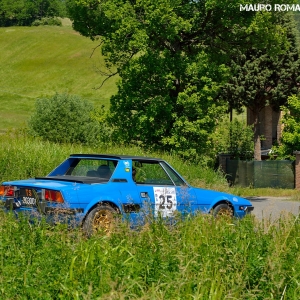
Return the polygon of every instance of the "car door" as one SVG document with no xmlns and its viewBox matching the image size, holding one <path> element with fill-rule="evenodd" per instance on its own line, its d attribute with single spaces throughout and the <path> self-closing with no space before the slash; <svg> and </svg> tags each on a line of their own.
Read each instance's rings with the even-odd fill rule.
<svg viewBox="0 0 300 300">
<path fill-rule="evenodd" d="M 134 161 L 134 167 L 136 170 L 136 175 L 135 180 L 139 194 L 141 199 L 142 207 L 146 215 L 168 217 L 172 217 L 176 211 L 185 212 L 193 210 L 196 202 L 195 199 L 195 194 L 192 189 L 185 182 L 169 165 L 164 162 L 155 160 L 143 161 Z"/>
<path fill-rule="evenodd" d="M 177 210 L 182 213 L 193 213 L 199 208 L 198 205 L 198 201 L 194 187 L 192 187 L 173 169 L 170 165 L 165 162 L 161 162 L 160 164 L 171 179 L 175 185 L 177 202 Z"/>
</svg>

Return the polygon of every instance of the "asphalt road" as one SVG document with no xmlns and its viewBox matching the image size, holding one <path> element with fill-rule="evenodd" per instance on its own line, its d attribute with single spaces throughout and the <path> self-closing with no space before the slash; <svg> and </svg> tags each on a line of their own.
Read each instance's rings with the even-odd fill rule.
<svg viewBox="0 0 300 300">
<path fill-rule="evenodd" d="M 256 216 L 259 219 L 268 218 L 266 219 L 274 220 L 278 219 L 282 216 L 286 216 L 290 214 L 293 214 L 297 216 L 300 212 L 300 201 L 292 201 L 288 198 L 278 197 L 247 197 L 251 202 L 254 207 L 252 214 Z"/>
</svg>

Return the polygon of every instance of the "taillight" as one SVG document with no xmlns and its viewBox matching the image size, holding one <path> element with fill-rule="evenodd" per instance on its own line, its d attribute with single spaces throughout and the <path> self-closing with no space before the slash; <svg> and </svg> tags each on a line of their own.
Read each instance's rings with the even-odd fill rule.
<svg viewBox="0 0 300 300">
<path fill-rule="evenodd" d="M 61 203 L 65 202 L 64 201 L 64 200 L 62 196 L 61 192 L 58 191 L 45 189 L 44 192 L 44 199 L 47 201 L 51 201 Z"/>
<path fill-rule="evenodd" d="M 12 186 L 6 186 L 2 185 L 1 187 L 0 185 L 0 196 L 13 197 L 14 197 L 14 187 Z"/>
<path fill-rule="evenodd" d="M 0 196 L 4 196 L 5 187 L 2 185 L 0 187 Z"/>
</svg>

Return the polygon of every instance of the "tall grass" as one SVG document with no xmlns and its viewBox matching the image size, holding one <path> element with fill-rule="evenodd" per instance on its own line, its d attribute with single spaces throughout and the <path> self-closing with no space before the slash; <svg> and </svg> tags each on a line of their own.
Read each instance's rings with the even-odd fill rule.
<svg viewBox="0 0 300 300">
<path fill-rule="evenodd" d="M 195 165 L 183 161 L 174 155 L 163 153 L 149 152 L 139 147 L 128 147 L 117 145 L 103 145 L 95 148 L 73 144 L 57 144 L 32 138 L 23 131 L 13 131 L 6 134 L 0 135 L 0 182 L 10 180 L 23 179 L 41 176 L 45 176 L 72 153 L 96 153 L 107 154 L 132 155 L 158 157 L 166 159 L 172 165 L 185 177 L 187 181 L 194 185 L 213 188 L 217 186 L 226 188 L 227 184 L 223 176 L 219 173 L 199 165 Z"/>
<path fill-rule="evenodd" d="M 169 227 L 160 220 L 139 231 L 131 231 L 124 225 L 119 227 L 111 237 L 94 237 L 87 239 L 81 235 L 80 230 L 68 231 L 63 225 L 52 228 L 43 222 L 29 223 L 22 216 L 17 222 L 13 216 L 1 214 L 0 219 L 1 237 L 0 262 L 0 299 L 7 299 L 217 299 L 296 299 L 300 293 L 300 257 L 299 250 L 300 242 L 298 236 L 300 226 L 298 218 L 293 217 L 282 219 L 275 226 L 262 223 L 256 224 L 250 216 L 233 224 L 200 215 L 180 221 L 173 227 Z"/>
</svg>

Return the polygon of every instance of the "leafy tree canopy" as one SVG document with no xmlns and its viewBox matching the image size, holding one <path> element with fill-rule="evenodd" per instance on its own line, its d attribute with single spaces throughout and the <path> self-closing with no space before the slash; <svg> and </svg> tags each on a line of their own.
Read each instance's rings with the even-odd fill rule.
<svg viewBox="0 0 300 300">
<path fill-rule="evenodd" d="M 7 0 L 0 0 L 0 26 L 4 27 L 7 26 L 30 26 L 33 21 L 44 18 L 44 17 L 65 16 L 65 0 L 13 0 L 15 1 Z"/>
<path fill-rule="evenodd" d="M 229 79 L 231 71 L 229 65 L 232 58 L 252 47 L 267 48 L 270 55 L 282 51 L 288 45 L 283 29 L 277 21 L 278 15 L 271 12 L 260 13 L 240 11 L 240 4 L 245 4 L 249 1 L 227 0 L 223 1 L 207 0 L 203 1 L 175 0 L 67 0 L 67 5 L 75 30 L 92 39 L 99 39 L 102 51 L 106 58 L 107 68 L 116 67 L 116 71 L 107 75 L 119 74 L 121 78 L 118 89 L 118 94 L 111 98 L 111 122 L 119 128 L 118 137 L 125 142 L 136 141 L 147 147 L 156 147 L 167 150 L 173 150 L 187 157 L 194 156 L 210 149 L 209 137 L 227 107 L 224 102 L 216 99 L 221 87 Z"/>
</svg>

